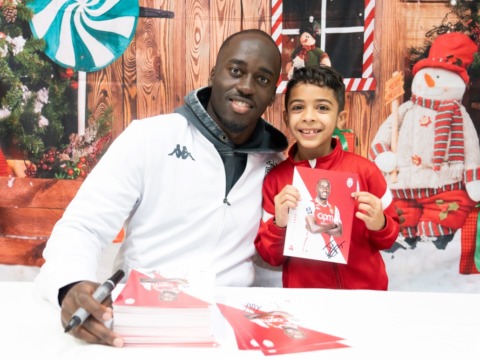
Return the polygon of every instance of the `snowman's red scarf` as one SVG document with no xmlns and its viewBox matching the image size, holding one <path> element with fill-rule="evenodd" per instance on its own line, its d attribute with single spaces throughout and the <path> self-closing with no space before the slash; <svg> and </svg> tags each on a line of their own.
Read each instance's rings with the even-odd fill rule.
<svg viewBox="0 0 480 360">
<path fill-rule="evenodd" d="M 316 45 L 302 45 L 302 48 L 298 54 L 298 56 L 302 59 L 306 61 L 308 60 L 308 52 L 315 49 L 316 47 Z"/>
<path fill-rule="evenodd" d="M 416 104 L 437 111 L 434 123 L 435 129 L 434 150 L 433 159 L 434 171 L 439 171 L 446 154 L 447 144 L 449 142 L 448 162 L 464 162 L 464 144 L 463 121 L 463 117 L 461 113 L 459 101 L 455 100 L 435 100 L 425 99 L 413 95 L 411 101 Z"/>
</svg>

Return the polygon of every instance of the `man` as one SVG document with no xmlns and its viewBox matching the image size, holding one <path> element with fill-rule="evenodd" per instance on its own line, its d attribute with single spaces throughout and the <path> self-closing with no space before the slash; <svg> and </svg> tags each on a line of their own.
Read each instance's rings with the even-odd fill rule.
<svg viewBox="0 0 480 360">
<path fill-rule="evenodd" d="M 319 233 L 324 241 L 325 245 L 324 250 L 327 256 L 332 256 L 336 254 L 336 248 L 331 246 L 335 236 L 336 237 L 341 236 L 343 231 L 339 210 L 337 206 L 330 204 L 329 199 L 331 192 L 331 184 L 329 180 L 325 178 L 318 180 L 316 191 L 317 191 L 317 196 L 312 204 L 313 210 L 309 206 L 307 209 L 307 215 L 305 219 L 306 223 L 306 227 L 308 231 L 314 234 Z"/>
<path fill-rule="evenodd" d="M 115 268 L 122 268 L 127 274 L 129 268 L 156 269 L 171 267 L 207 272 L 215 276 L 217 285 L 246 286 L 252 284 L 254 277 L 252 258 L 254 251 L 253 243 L 261 216 L 261 188 L 266 171 L 281 160 L 288 143 L 284 135 L 260 118 L 267 107 L 273 103 L 281 66 L 280 52 L 270 36 L 261 30 L 245 30 L 230 36 L 220 48 L 215 66 L 211 71 L 210 87 L 193 91 L 185 97 L 185 104 L 173 113 L 133 122 L 115 141 L 88 177 L 54 229 L 44 252 L 45 263 L 36 281 L 41 294 L 62 307 L 61 318 L 64 327 L 78 307 L 82 307 L 92 315 L 84 323 L 70 331 L 72 335 L 87 342 L 123 346 L 122 338 L 103 325 L 103 321 L 112 319 L 111 299 L 100 305 L 91 295 L 98 285 L 96 277 L 97 260 L 101 250 L 109 244 L 121 227 L 125 225 L 125 235 L 115 263 Z"/>
<path fill-rule="evenodd" d="M 326 233 L 333 236 L 342 236 L 342 223 L 340 217 L 340 213 L 337 207 L 329 203 L 328 199 L 331 192 L 331 182 L 325 178 L 319 180 L 317 184 L 317 196 L 313 205 L 311 206 L 315 209 L 307 208 L 307 213 L 309 214 L 306 218 L 307 229 L 312 233 Z"/>
</svg>

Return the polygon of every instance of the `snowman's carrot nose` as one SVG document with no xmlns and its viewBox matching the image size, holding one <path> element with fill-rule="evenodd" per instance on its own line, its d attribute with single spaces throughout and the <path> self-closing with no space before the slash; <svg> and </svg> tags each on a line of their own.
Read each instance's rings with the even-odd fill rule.
<svg viewBox="0 0 480 360">
<path fill-rule="evenodd" d="M 435 82 L 433 78 L 427 73 L 425 73 L 424 76 L 426 84 L 430 87 L 434 87 L 435 86 Z"/>
</svg>

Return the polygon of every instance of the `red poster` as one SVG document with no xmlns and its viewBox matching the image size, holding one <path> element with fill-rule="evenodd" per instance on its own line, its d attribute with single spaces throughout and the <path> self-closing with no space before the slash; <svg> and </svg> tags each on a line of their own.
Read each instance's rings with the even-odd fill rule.
<svg viewBox="0 0 480 360">
<path fill-rule="evenodd" d="M 296 167 L 294 173 L 293 184 L 299 191 L 301 195 L 301 200 L 295 209 L 290 209 L 284 251 L 284 255 L 346 264 L 348 261 L 355 201 L 350 194 L 358 190 L 358 174 L 315 169 L 304 167 Z"/>
</svg>

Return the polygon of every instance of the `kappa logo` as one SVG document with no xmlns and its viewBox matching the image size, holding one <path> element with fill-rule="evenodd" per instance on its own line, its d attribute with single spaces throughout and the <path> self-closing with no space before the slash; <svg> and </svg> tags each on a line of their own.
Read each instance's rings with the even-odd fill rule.
<svg viewBox="0 0 480 360">
<path fill-rule="evenodd" d="M 177 144 L 174 150 L 170 153 L 167 155 L 171 156 L 175 155 L 177 158 L 186 159 L 189 157 L 194 161 L 196 161 L 195 160 L 191 154 L 187 149 L 185 145 L 181 148 L 180 144 Z"/>
</svg>

